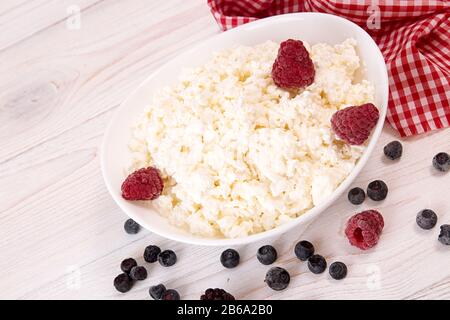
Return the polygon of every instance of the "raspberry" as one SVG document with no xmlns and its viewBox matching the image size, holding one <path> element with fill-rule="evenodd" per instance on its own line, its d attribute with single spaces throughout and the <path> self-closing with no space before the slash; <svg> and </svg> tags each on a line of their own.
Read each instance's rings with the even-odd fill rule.
<svg viewBox="0 0 450 320">
<path fill-rule="evenodd" d="M 357 214 L 353 216 L 348 220 L 346 228 L 345 233 L 351 245 L 355 246 L 363 250 L 366 250 L 371 248 L 377 244 L 383 228 L 384 226 L 384 221 L 382 215 L 378 211 L 372 210 L 368 210 Z"/>
<path fill-rule="evenodd" d="M 331 121 L 332 128 L 333 130 L 339 138 L 352 145 L 361 145 L 366 141 L 379 118 L 379 111 L 372 103 L 369 103 L 358 106 L 353 106 L 340 110 L 333 114 Z"/>
<path fill-rule="evenodd" d="M 127 177 L 123 183 L 121 188 L 122 192 L 122 197 L 127 200 L 153 200 L 157 198 L 161 195 L 164 185 L 163 181 L 161 177 L 158 169 L 151 167 L 140 169 L 134 172 Z"/>
<path fill-rule="evenodd" d="M 272 68 L 272 78 L 277 86 L 286 89 L 294 89 L 303 88 L 312 84 L 314 80 L 315 72 L 314 65 L 310 57 L 308 52 L 301 41 L 290 39 L 281 43 L 279 48 L 277 57 Z"/>
<path fill-rule="evenodd" d="M 201 296 L 200 300 L 235 300 L 234 296 L 224 290 L 219 288 L 215 288 L 215 289 L 210 288 L 205 291 L 205 293 Z"/>
</svg>

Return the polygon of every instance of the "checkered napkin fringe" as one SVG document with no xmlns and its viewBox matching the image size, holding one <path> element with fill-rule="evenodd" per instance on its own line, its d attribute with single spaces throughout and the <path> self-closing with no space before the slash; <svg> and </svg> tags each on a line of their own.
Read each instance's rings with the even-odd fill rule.
<svg viewBox="0 0 450 320">
<path fill-rule="evenodd" d="M 374 38 L 383 54 L 388 68 L 390 91 L 387 120 L 402 136 L 410 136 L 450 126 L 450 0 L 444 0 L 250 0 L 207 0 L 215 19 L 223 30 L 229 29 L 258 19 L 274 15 L 297 12 L 320 12 L 338 15 L 354 22 L 361 26 Z"/>
</svg>

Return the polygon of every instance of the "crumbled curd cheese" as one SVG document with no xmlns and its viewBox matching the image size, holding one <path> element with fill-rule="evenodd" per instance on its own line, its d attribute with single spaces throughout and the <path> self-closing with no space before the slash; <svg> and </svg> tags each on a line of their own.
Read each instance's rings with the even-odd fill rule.
<svg viewBox="0 0 450 320">
<path fill-rule="evenodd" d="M 339 140 L 331 130 L 330 119 L 334 112 L 347 106 L 373 102 L 375 89 L 367 80 L 357 80 L 355 74 L 361 63 L 356 51 L 356 40 L 349 39 L 335 46 L 324 44 L 306 45 L 316 68 L 315 82 L 310 86 L 294 94 L 276 87 L 271 77 L 271 70 L 279 45 L 273 41 L 250 47 L 242 46 L 216 53 L 212 60 L 200 67 L 184 71 L 177 83 L 158 92 L 133 130 L 133 139 L 130 145 L 133 156 L 132 170 L 151 165 L 161 170 L 165 180 L 165 188 L 162 196 L 153 202 L 159 212 L 175 224 L 199 235 L 236 238 L 268 230 L 297 217 L 327 198 L 349 174 L 364 151 L 365 146 L 350 146 Z"/>
</svg>

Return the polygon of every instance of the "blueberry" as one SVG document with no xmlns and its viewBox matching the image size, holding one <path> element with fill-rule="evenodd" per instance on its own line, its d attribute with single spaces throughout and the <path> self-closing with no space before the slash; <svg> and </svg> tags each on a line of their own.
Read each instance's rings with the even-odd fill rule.
<svg viewBox="0 0 450 320">
<path fill-rule="evenodd" d="M 331 264 L 329 268 L 329 273 L 332 278 L 336 280 L 340 280 L 345 278 L 347 274 L 347 267 L 344 263 L 340 262 L 335 262 Z"/>
<path fill-rule="evenodd" d="M 131 269 L 130 276 L 133 280 L 145 280 L 147 277 L 147 271 L 145 267 L 141 266 L 136 266 Z"/>
<path fill-rule="evenodd" d="M 304 261 L 308 260 L 308 258 L 314 254 L 314 246 L 309 242 L 305 240 L 304 240 L 297 243 L 294 250 L 295 254 L 299 260 Z"/>
<path fill-rule="evenodd" d="M 266 274 L 265 281 L 270 288 L 274 290 L 279 291 L 286 289 L 288 287 L 290 280 L 290 276 L 288 272 L 284 269 L 279 267 L 272 267 Z"/>
<path fill-rule="evenodd" d="M 167 291 L 165 286 L 163 284 L 159 284 L 155 286 L 151 286 L 149 289 L 149 293 L 151 297 L 155 300 L 161 300 L 166 292 Z"/>
<path fill-rule="evenodd" d="M 158 259 L 158 255 L 160 254 L 161 250 L 160 248 L 154 245 L 151 245 L 146 247 L 143 255 L 145 261 L 149 263 L 153 263 L 157 261 Z"/>
<path fill-rule="evenodd" d="M 140 225 L 133 220 L 131 219 L 129 219 L 125 221 L 124 226 L 124 230 L 125 228 L 126 233 L 131 234 L 136 234 L 138 233 L 140 229 Z"/>
<path fill-rule="evenodd" d="M 221 255 L 220 260 L 223 266 L 227 268 L 232 268 L 236 267 L 239 263 L 240 259 L 239 253 L 236 250 L 232 249 L 228 249 L 224 251 L 223 251 Z"/>
<path fill-rule="evenodd" d="M 131 279 L 128 274 L 124 273 L 120 274 L 114 279 L 114 286 L 118 292 L 124 293 L 130 290 L 133 284 L 133 283 Z"/>
<path fill-rule="evenodd" d="M 264 265 L 269 265 L 275 262 L 277 258 L 277 252 L 275 248 L 273 246 L 269 245 L 265 245 L 265 246 L 260 247 L 257 252 L 257 257 L 258 261 Z"/>
<path fill-rule="evenodd" d="M 439 233 L 438 239 L 442 244 L 446 245 L 450 245 L 450 225 L 446 224 L 440 226 L 440 235 Z"/>
<path fill-rule="evenodd" d="M 381 180 L 376 180 L 371 182 L 370 182 L 367 188 L 367 196 L 371 199 L 375 201 L 381 201 L 385 199 L 387 195 L 388 191 L 388 188 L 386 184 Z"/>
<path fill-rule="evenodd" d="M 136 266 L 137 266 L 137 262 L 133 258 L 130 258 L 123 260 L 120 267 L 123 272 L 129 274 L 132 268 Z"/>
<path fill-rule="evenodd" d="M 173 289 L 168 289 L 163 295 L 162 300 L 180 300 L 180 296 L 178 292 L 177 291 Z"/>
<path fill-rule="evenodd" d="M 429 209 L 424 209 L 417 214 L 416 218 L 416 222 L 420 228 L 424 229 L 426 230 L 431 229 L 436 225 L 437 221 L 437 216 L 435 212 Z"/>
<path fill-rule="evenodd" d="M 312 255 L 308 260 L 308 267 L 311 272 L 315 274 L 319 274 L 324 272 L 326 270 L 327 264 L 327 263 L 324 257 L 320 255 L 316 254 L 314 255 Z"/>
<path fill-rule="evenodd" d="M 434 156 L 433 161 L 433 166 L 438 170 L 442 172 L 446 172 L 449 171 L 450 167 L 450 155 L 444 152 L 441 152 Z"/>
<path fill-rule="evenodd" d="M 394 160 L 399 159 L 402 155 L 403 149 L 402 144 L 398 141 L 392 141 L 385 146 L 383 151 L 384 151 L 385 156 L 389 159 Z"/>
<path fill-rule="evenodd" d="M 348 199 L 352 204 L 357 205 L 361 204 L 364 202 L 365 198 L 365 194 L 364 190 L 358 187 L 354 187 L 356 188 L 352 188 L 348 193 Z"/>
<path fill-rule="evenodd" d="M 165 250 L 158 255 L 158 260 L 161 265 L 165 267 L 168 267 L 172 266 L 176 263 L 177 259 L 177 257 L 174 251 L 170 250 Z"/>
</svg>

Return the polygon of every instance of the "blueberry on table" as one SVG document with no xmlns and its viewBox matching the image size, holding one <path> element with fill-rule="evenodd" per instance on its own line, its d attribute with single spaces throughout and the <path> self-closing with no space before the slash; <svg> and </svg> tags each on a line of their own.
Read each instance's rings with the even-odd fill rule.
<svg viewBox="0 0 450 320">
<path fill-rule="evenodd" d="M 168 289 L 163 295 L 162 300 L 180 300 L 180 296 L 178 292 L 177 291 L 173 289 Z"/>
<path fill-rule="evenodd" d="M 270 288 L 276 291 L 280 291 L 286 289 L 288 286 L 290 282 L 290 276 L 288 272 L 284 269 L 279 267 L 272 267 L 266 274 L 265 281 Z"/>
<path fill-rule="evenodd" d="M 340 262 L 334 262 L 330 265 L 329 269 L 329 273 L 332 278 L 336 280 L 341 280 L 345 278 L 347 274 L 347 267 L 344 263 Z"/>
<path fill-rule="evenodd" d="M 294 254 L 295 252 L 296 257 L 302 261 L 307 261 L 309 257 L 313 255 L 315 250 L 313 244 L 305 240 L 304 240 L 297 243 L 294 249 Z"/>
<path fill-rule="evenodd" d="M 153 263 L 157 261 L 158 259 L 158 255 L 160 254 L 161 250 L 160 248 L 154 245 L 150 245 L 146 247 L 143 256 L 145 261 L 149 263 Z"/>
<path fill-rule="evenodd" d="M 429 209 L 424 209 L 417 214 L 416 218 L 416 222 L 419 227 L 426 230 L 432 229 L 436 224 L 437 222 L 437 216 L 435 212 Z"/>
<path fill-rule="evenodd" d="M 165 267 L 169 267 L 174 265 L 176 263 L 177 259 L 177 257 L 174 251 L 170 250 L 164 250 L 166 251 L 162 251 L 158 256 L 158 260 L 161 265 Z"/>
<path fill-rule="evenodd" d="M 223 266 L 227 268 L 232 268 L 236 267 L 239 263 L 240 259 L 239 253 L 236 250 L 232 249 L 228 249 L 224 251 L 223 251 L 221 255 L 220 260 Z"/>
<path fill-rule="evenodd" d="M 213 301 L 219 301 L 223 300 L 224 301 L 228 301 L 235 300 L 234 296 L 227 292 L 223 289 L 217 288 L 208 288 L 202 296 L 201 294 L 200 300 Z"/>
<path fill-rule="evenodd" d="M 140 230 L 140 225 L 132 219 L 129 219 L 125 221 L 124 226 L 124 230 L 129 234 L 137 234 Z"/>
<path fill-rule="evenodd" d="M 364 190 L 358 187 L 354 187 L 356 188 L 352 188 L 348 193 L 348 199 L 350 202 L 351 203 L 355 205 L 358 205 L 363 203 L 365 199 L 365 194 Z"/>
<path fill-rule="evenodd" d="M 130 277 L 134 280 L 145 280 L 147 277 L 147 271 L 145 267 L 141 266 L 136 266 L 132 268 L 130 272 Z"/>
<path fill-rule="evenodd" d="M 445 245 L 450 245 L 450 225 L 446 224 L 440 226 L 440 233 L 438 237 L 439 242 L 440 242 Z"/>
<path fill-rule="evenodd" d="M 381 201 L 385 199 L 388 193 L 388 188 L 385 182 L 381 180 L 377 180 L 370 182 L 367 188 L 367 196 L 371 199 L 375 201 Z"/>
<path fill-rule="evenodd" d="M 314 255 L 312 255 L 308 260 L 308 267 L 311 272 L 315 274 L 319 274 L 324 272 L 325 271 L 327 267 L 327 263 L 324 257 L 320 255 L 316 254 Z"/>
<path fill-rule="evenodd" d="M 403 149 L 402 144 L 398 141 L 392 141 L 385 146 L 383 150 L 385 155 L 388 159 L 393 160 L 399 159 L 402 155 Z"/>
<path fill-rule="evenodd" d="M 124 273 L 120 274 L 114 279 L 114 286 L 116 289 L 118 291 L 122 293 L 128 292 L 132 287 L 133 283 L 131 278 L 130 278 L 128 274 Z"/>
<path fill-rule="evenodd" d="M 446 172 L 449 171 L 450 167 L 450 155 L 444 152 L 441 152 L 434 156 L 433 160 L 432 162 L 434 167 L 438 170 L 442 172 Z"/>
<path fill-rule="evenodd" d="M 137 264 L 136 260 L 132 258 L 128 258 L 128 259 L 123 260 L 120 267 L 123 272 L 129 274 L 132 268 L 136 266 L 137 266 Z"/>
<path fill-rule="evenodd" d="M 273 246 L 269 245 L 265 245 L 265 246 L 260 247 L 257 252 L 257 257 L 258 261 L 264 265 L 269 265 L 275 262 L 277 258 L 277 252 L 275 248 Z"/>
<path fill-rule="evenodd" d="M 151 297 L 155 300 L 161 300 L 166 292 L 167 291 L 165 286 L 163 284 L 159 284 L 155 286 L 151 286 L 149 289 L 149 293 Z"/>
</svg>

